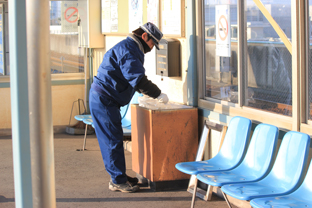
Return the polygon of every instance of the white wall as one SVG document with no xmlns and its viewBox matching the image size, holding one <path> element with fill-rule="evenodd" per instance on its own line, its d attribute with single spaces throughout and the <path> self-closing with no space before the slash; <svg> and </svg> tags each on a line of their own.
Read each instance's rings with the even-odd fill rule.
<svg viewBox="0 0 312 208">
<path fill-rule="evenodd" d="M 155 48 L 150 52 L 145 55 L 145 59 L 144 66 L 146 70 L 146 74 L 148 78 L 154 83 L 165 93 L 169 96 L 170 101 L 175 102 L 186 104 L 187 100 L 187 93 L 186 74 L 187 76 L 186 70 L 187 66 L 186 49 L 186 42 L 185 38 L 179 39 L 181 46 L 181 71 L 182 77 L 163 77 L 163 81 L 161 81 L 161 77 L 158 75 L 156 75 L 156 50 Z M 126 36 L 106 36 L 105 44 L 106 46 L 106 50 L 108 50 L 116 44 L 122 40 L 126 38 Z M 93 67 L 98 67 L 97 65 Z"/>
</svg>

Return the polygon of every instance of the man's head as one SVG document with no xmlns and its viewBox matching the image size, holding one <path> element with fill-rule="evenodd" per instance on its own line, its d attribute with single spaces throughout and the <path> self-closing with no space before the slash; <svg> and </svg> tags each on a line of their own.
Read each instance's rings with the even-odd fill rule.
<svg viewBox="0 0 312 208">
<path fill-rule="evenodd" d="M 162 32 L 152 23 L 148 22 L 145 24 L 132 32 L 139 36 L 146 42 L 148 46 L 152 49 L 154 45 L 159 51 L 159 42 L 163 36 Z"/>
</svg>

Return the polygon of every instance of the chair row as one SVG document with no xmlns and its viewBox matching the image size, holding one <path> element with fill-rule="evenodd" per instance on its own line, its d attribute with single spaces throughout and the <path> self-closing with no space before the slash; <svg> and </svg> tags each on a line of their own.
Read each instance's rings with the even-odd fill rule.
<svg viewBox="0 0 312 208">
<path fill-rule="evenodd" d="M 261 124 L 257 125 L 248 144 L 251 128 L 251 122 L 249 119 L 237 116 L 232 118 L 229 124 L 222 147 L 216 156 L 211 159 L 204 161 L 184 162 L 176 164 L 176 168 L 180 171 L 192 175 L 196 175 L 196 179 L 192 201 L 192 206 L 194 208 L 197 185 L 198 180 L 211 186 L 221 187 L 221 191 L 230 208 L 231 206 L 226 195 L 242 200 L 250 201 L 251 206 L 258 207 L 286 206 L 291 207 L 302 205 L 302 207 L 307 207 L 312 206 L 312 201 L 311 197 L 312 191 L 312 167 L 310 167 L 303 183 L 302 183 L 307 161 L 310 144 L 310 136 L 300 132 L 290 131 L 285 134 L 280 145 L 276 158 L 274 156 L 277 150 L 278 128 L 272 125 L 266 124 Z"/>
</svg>

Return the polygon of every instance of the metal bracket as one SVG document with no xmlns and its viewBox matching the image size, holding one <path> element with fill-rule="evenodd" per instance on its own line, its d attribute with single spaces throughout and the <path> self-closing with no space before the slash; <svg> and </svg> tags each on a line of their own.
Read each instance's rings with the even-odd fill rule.
<svg viewBox="0 0 312 208">
<path fill-rule="evenodd" d="M 209 136 L 211 129 L 221 132 L 219 146 L 218 150 L 220 151 L 222 145 L 224 140 L 225 135 L 227 130 L 227 126 L 226 126 L 206 120 L 199 144 L 195 161 L 202 161 L 203 159 L 205 148 L 206 147 Z M 211 200 L 212 192 L 212 186 L 209 185 L 207 190 L 204 190 L 200 188 L 196 187 L 197 186 L 196 179 L 196 175 L 192 175 L 190 179 L 187 191 L 193 194 L 194 192 L 194 188 L 196 188 L 196 196 L 206 201 L 210 201 Z"/>
</svg>

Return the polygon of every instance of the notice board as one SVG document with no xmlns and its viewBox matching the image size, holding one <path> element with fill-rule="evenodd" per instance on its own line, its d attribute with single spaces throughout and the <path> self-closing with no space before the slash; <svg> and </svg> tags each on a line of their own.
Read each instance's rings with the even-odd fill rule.
<svg viewBox="0 0 312 208">
<path fill-rule="evenodd" d="M 129 20 L 129 14 L 134 14 L 140 16 L 136 18 L 141 18 L 141 24 L 147 23 L 147 9 L 146 11 L 147 4 L 147 0 L 101 0 L 101 30 L 102 34 L 111 35 L 126 35 L 130 33 Z M 129 8 L 132 10 L 129 12 Z"/>
<path fill-rule="evenodd" d="M 152 22 L 159 27 L 159 29 L 163 32 L 164 36 L 168 37 L 172 36 L 175 37 L 179 37 L 184 36 L 184 28 L 185 0 L 101 0 L 101 30 L 102 34 L 109 35 L 126 35 L 130 33 L 135 29 L 147 22 Z"/>
</svg>

